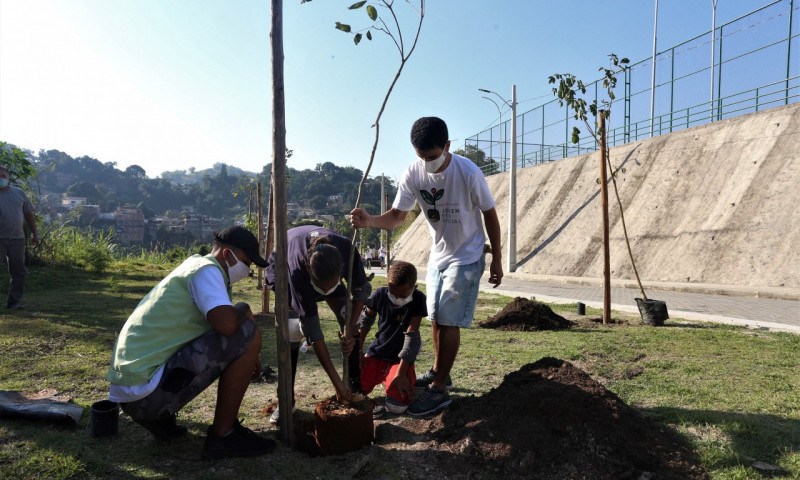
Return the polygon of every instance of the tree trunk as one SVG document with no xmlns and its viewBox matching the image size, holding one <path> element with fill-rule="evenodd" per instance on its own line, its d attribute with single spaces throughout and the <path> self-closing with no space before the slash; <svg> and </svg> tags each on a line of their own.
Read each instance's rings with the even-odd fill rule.
<svg viewBox="0 0 800 480">
<path fill-rule="evenodd" d="M 280 407 L 283 411 L 279 423 L 281 437 L 291 445 L 293 443 L 292 414 L 292 394 L 290 348 L 288 333 L 288 311 L 289 301 L 288 282 L 286 196 L 285 181 L 286 153 L 284 66 L 282 23 L 282 8 L 283 0 L 271 0 L 271 43 L 273 99 L 273 160 L 272 183 L 275 208 L 274 215 L 276 251 L 275 271 L 276 279 L 276 313 L 277 333 L 276 337 L 278 360 L 278 394 Z"/>
</svg>

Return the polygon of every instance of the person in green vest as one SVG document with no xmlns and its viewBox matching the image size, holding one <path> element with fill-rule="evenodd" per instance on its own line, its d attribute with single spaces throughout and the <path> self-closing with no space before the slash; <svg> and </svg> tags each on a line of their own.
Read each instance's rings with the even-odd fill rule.
<svg viewBox="0 0 800 480">
<path fill-rule="evenodd" d="M 239 408 L 252 378 L 260 372 L 261 335 L 249 306 L 243 302 L 232 305 L 230 285 L 249 276 L 251 263 L 264 268 L 268 263 L 259 254 L 258 241 L 250 231 L 240 226 L 233 226 L 214 233 L 212 252 L 207 255 L 193 255 L 171 272 L 143 298 L 122 327 L 114 349 L 108 375 L 110 383 L 109 400 L 119 403 L 125 413 L 160 440 L 173 440 L 185 434 L 188 430 L 175 421 L 179 410 L 218 379 L 217 400 L 213 422 L 208 428 L 203 453 L 204 458 L 216 459 L 228 456 L 253 456 L 269 453 L 277 447 L 275 441 L 261 436 L 240 424 L 238 417 Z"/>
</svg>

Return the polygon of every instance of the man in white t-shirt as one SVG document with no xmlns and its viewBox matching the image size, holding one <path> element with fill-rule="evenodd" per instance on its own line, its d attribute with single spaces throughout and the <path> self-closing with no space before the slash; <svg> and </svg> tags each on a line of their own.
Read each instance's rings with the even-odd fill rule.
<svg viewBox="0 0 800 480">
<path fill-rule="evenodd" d="M 406 411 L 411 415 L 420 416 L 436 413 L 450 404 L 448 389 L 451 385 L 449 374 L 455 361 L 460 344 L 460 328 L 469 328 L 473 319 L 481 275 L 485 269 L 484 248 L 487 232 L 491 247 L 492 257 L 489 280 L 497 288 L 503 277 L 501 258 L 501 234 L 494 201 L 484 175 L 476 165 L 468 159 L 449 152 L 450 144 L 446 122 L 436 117 L 422 117 L 415 122 L 411 131 L 411 142 L 419 159 L 408 166 L 398 186 L 398 191 L 391 209 L 382 215 L 371 215 L 361 208 L 351 210 L 351 224 L 356 228 L 392 229 L 402 224 L 407 214 L 418 203 L 428 223 L 432 241 L 426 279 L 428 311 L 431 322 L 434 351 L 434 364 L 431 370 L 417 379 L 417 386 L 425 386 L 425 390 Z"/>
</svg>

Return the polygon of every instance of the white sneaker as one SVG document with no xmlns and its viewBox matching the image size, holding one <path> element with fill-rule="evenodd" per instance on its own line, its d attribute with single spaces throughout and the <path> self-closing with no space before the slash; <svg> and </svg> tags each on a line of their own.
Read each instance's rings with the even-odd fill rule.
<svg viewBox="0 0 800 480">
<path fill-rule="evenodd" d="M 280 407 L 277 407 L 270 416 L 269 418 L 269 422 L 274 425 L 279 423 L 280 419 Z M 296 412 L 296 407 L 292 407 L 292 413 Z"/>
<path fill-rule="evenodd" d="M 390 398 L 386 398 L 385 403 L 386 410 L 390 413 L 399 415 L 405 413 L 408 407 L 408 405 L 400 403 Z"/>
</svg>

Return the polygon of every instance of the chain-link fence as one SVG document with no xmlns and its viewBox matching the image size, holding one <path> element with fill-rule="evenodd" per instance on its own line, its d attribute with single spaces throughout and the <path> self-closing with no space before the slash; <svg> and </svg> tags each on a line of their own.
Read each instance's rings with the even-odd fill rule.
<svg viewBox="0 0 800 480">
<path fill-rule="evenodd" d="M 609 125 L 608 142 L 611 147 L 652 136 L 658 135 L 795 102 L 800 98 L 800 0 L 776 0 L 754 11 L 721 25 L 710 31 L 657 53 L 653 106 L 654 114 L 651 119 L 652 58 L 633 63 L 617 74 L 618 82 Z M 574 119 L 567 108 L 553 100 L 517 115 L 517 167 L 524 167 L 593 151 L 598 147 L 583 125 Z M 510 165 L 510 118 L 465 140 L 465 148 L 475 147 L 484 153 L 482 169 L 488 175 L 507 171 Z M 606 93 L 599 80 L 587 85 L 587 100 L 595 99 L 599 103 Z M 573 125 L 582 131 L 580 143 L 574 144 L 570 141 Z M 711 68 L 712 48 L 714 61 Z"/>
</svg>

